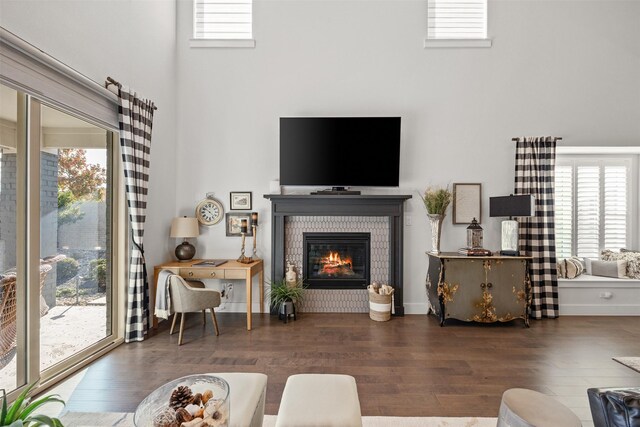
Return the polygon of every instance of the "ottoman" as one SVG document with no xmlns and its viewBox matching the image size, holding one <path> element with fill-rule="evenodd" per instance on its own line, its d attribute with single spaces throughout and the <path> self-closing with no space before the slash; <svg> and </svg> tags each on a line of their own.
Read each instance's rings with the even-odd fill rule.
<svg viewBox="0 0 640 427">
<path fill-rule="evenodd" d="M 541 393 L 532 390 L 515 388 L 504 391 L 500 407 L 497 427 L 582 427 L 580 419 L 569 409 L 554 399 Z"/>
<path fill-rule="evenodd" d="M 362 427 L 362 422 L 359 401 L 355 379 L 346 375 L 322 374 L 299 374 L 288 377 L 283 393 L 276 421 L 276 427 L 310 427 L 314 426 L 321 427 Z"/>
<path fill-rule="evenodd" d="M 227 381 L 230 387 L 230 427 L 261 427 L 263 423 L 267 381 L 267 376 L 260 373 L 210 373 L 210 375 L 214 375 L 222 378 Z"/>
</svg>

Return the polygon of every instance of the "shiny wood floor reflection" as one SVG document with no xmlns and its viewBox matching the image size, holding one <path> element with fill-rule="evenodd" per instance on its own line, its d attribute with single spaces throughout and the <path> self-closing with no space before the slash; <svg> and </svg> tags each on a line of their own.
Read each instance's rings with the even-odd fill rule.
<svg viewBox="0 0 640 427">
<path fill-rule="evenodd" d="M 555 320 L 533 321 L 529 329 L 523 328 L 520 321 L 504 325 L 451 324 L 441 328 L 435 318 L 424 315 L 409 315 L 381 323 L 371 321 L 366 314 L 303 314 L 295 321 L 285 324 L 268 315 L 254 315 L 254 330 L 246 332 L 244 315 L 220 312 L 218 316 L 221 334 L 217 338 L 212 332 L 211 318 L 204 330 L 199 315 L 190 315 L 183 346 L 177 347 L 177 334 L 168 336 L 168 322 L 163 322 L 158 331 L 142 343 L 123 345 L 91 365 L 68 402 L 68 410 L 130 412 L 152 390 L 171 379 L 193 373 L 220 372 L 261 372 L 268 375 L 266 414 L 276 414 L 287 376 L 298 373 L 341 373 L 356 377 L 363 415 L 414 416 L 496 416 L 502 393 L 511 387 L 524 387 L 552 395 L 571 408 L 584 420 L 591 420 L 585 389 L 596 386 L 640 386 L 640 374 L 611 360 L 612 356 L 640 356 L 640 317 L 563 317 Z"/>
</svg>

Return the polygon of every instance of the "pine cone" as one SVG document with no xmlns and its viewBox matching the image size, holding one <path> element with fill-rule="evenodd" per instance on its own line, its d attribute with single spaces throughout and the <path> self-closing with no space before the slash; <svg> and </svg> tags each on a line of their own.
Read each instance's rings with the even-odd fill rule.
<svg viewBox="0 0 640 427">
<path fill-rule="evenodd" d="M 178 409 L 186 407 L 190 403 L 193 396 L 191 389 L 187 386 L 180 386 L 172 392 L 169 403 L 170 407 L 177 411 Z"/>
</svg>

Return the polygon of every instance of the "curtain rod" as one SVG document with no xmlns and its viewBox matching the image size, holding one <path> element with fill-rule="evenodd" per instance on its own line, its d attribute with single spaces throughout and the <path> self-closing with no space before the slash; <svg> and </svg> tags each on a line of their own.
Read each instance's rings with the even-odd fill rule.
<svg viewBox="0 0 640 427">
<path fill-rule="evenodd" d="M 118 89 L 121 89 L 122 88 L 122 84 L 117 81 L 109 76 L 106 79 L 105 88 L 107 88 L 111 85 L 115 85 Z M 157 108 L 158 107 L 154 106 L 154 110 L 157 110 Z"/>
<path fill-rule="evenodd" d="M 515 137 L 511 139 L 512 141 L 517 142 L 521 139 L 519 137 Z M 557 141 L 559 141 L 563 139 L 562 137 L 552 137 Z"/>
</svg>

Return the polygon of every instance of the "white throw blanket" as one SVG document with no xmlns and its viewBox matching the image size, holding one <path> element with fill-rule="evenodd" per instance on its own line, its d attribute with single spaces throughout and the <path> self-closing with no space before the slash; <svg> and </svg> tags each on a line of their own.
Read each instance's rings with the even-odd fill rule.
<svg viewBox="0 0 640 427">
<path fill-rule="evenodd" d="M 175 274 L 169 270 L 161 270 L 158 275 L 158 279 L 156 292 L 155 311 L 155 316 L 160 319 L 167 319 L 171 314 L 171 303 L 169 285 L 170 287 L 170 277 Z"/>
</svg>

